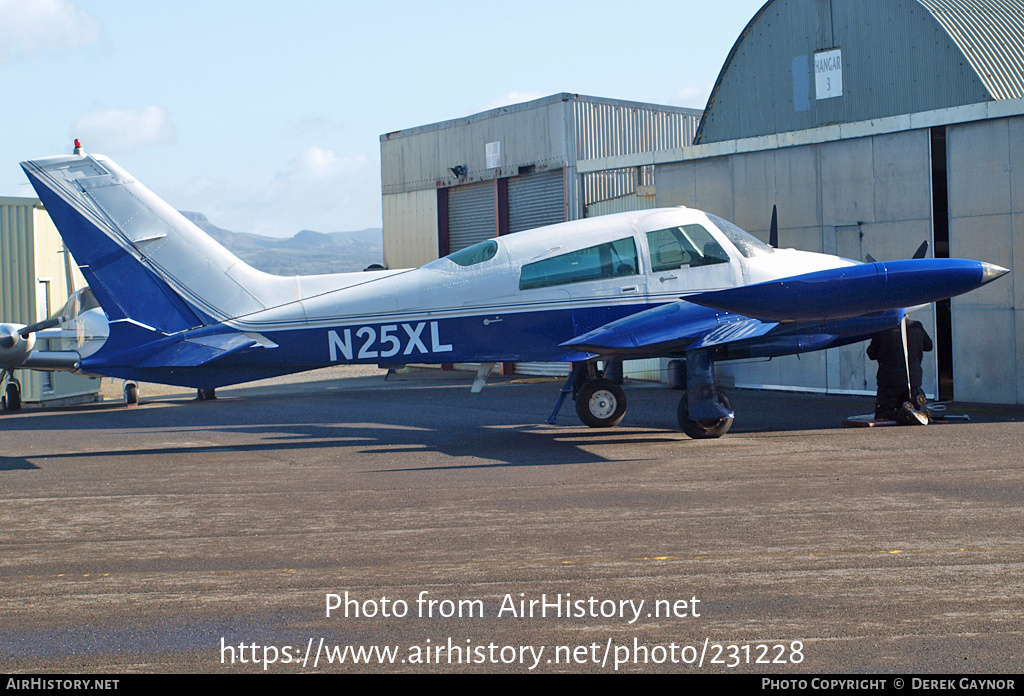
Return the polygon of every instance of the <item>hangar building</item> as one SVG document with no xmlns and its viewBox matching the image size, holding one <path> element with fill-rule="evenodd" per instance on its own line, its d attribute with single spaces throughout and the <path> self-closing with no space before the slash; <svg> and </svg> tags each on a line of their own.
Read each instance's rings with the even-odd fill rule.
<svg viewBox="0 0 1024 696">
<path fill-rule="evenodd" d="M 769 0 L 751 20 L 734 45 L 722 69 L 692 143 L 664 148 L 658 143 L 629 152 L 602 155 L 582 150 L 565 172 L 566 200 L 576 201 L 576 215 L 599 214 L 616 208 L 658 206 L 688 205 L 719 214 L 766 240 L 772 206 L 778 205 L 781 246 L 883 260 L 910 257 L 923 239 L 930 242 L 931 255 L 973 258 L 1002 265 L 1015 273 L 973 293 L 916 313 L 935 340 L 937 350 L 926 357 L 924 386 L 930 395 L 969 401 L 1024 404 L 1024 147 L 1024 0 Z M 847 393 L 873 393 L 875 365 L 866 359 L 863 344 L 764 362 L 721 364 L 718 373 L 739 385 Z M 430 157 L 452 165 L 463 147 L 483 148 L 458 121 L 424 128 L 447 127 Z M 389 157 L 381 137 L 385 208 L 385 258 L 399 228 L 388 214 L 388 196 L 406 175 L 406 164 Z M 636 187 L 588 201 L 586 181 L 618 177 L 633 171 Z M 531 131 L 490 131 L 488 141 L 530 136 Z M 437 207 L 403 229 L 430 224 L 439 217 Z"/>
</svg>

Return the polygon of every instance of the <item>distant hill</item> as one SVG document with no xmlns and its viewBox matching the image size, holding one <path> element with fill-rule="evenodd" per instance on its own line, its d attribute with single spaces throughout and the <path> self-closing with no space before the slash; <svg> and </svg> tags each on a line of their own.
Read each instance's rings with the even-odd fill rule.
<svg viewBox="0 0 1024 696">
<path fill-rule="evenodd" d="M 213 225 L 203 213 L 179 211 L 188 219 L 245 262 L 259 270 L 277 275 L 305 275 L 361 271 L 372 264 L 383 264 L 382 229 L 370 228 L 353 232 L 335 232 L 327 234 L 304 229 L 291 238 L 273 238 L 248 233 L 232 232 Z"/>
</svg>

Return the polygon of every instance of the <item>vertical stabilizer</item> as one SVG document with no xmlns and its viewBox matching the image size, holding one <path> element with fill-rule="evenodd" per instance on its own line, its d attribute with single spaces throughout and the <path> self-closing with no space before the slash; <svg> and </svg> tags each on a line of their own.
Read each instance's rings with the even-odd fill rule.
<svg viewBox="0 0 1024 696">
<path fill-rule="evenodd" d="M 214 323 L 265 309 L 270 301 L 278 303 L 295 299 L 286 282 L 250 268 L 106 157 L 90 155 L 75 155 L 38 159 L 21 164 L 110 320 L 127 319 L 167 334 Z"/>
</svg>

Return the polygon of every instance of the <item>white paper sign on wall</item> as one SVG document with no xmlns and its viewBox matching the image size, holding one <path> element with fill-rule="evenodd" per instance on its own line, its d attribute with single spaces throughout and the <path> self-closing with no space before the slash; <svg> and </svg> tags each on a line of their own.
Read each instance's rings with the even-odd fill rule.
<svg viewBox="0 0 1024 696">
<path fill-rule="evenodd" d="M 814 63 L 816 94 L 818 100 L 842 96 L 843 92 L 842 79 L 842 60 L 840 48 L 819 52 L 814 55 Z"/>
</svg>

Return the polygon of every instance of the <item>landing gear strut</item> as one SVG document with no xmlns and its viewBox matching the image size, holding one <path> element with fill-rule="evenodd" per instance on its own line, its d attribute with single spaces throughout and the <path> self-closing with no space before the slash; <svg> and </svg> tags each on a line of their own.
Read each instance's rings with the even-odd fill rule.
<svg viewBox="0 0 1024 696">
<path fill-rule="evenodd" d="M 734 414 L 729 398 L 716 385 L 713 356 L 711 351 L 706 349 L 686 351 L 685 358 L 687 391 L 683 393 L 677 411 L 677 418 L 683 432 L 693 439 L 708 439 L 721 437 L 730 429 L 734 419 Z"/>
<path fill-rule="evenodd" d="M 721 437 L 728 431 L 733 423 L 733 417 L 710 419 L 693 420 L 689 418 L 689 407 L 687 393 L 683 392 L 677 411 L 677 415 L 680 426 L 684 433 L 694 439 L 709 439 Z M 717 402 L 732 412 L 731 402 L 725 393 L 720 390 L 716 390 Z"/>
</svg>

